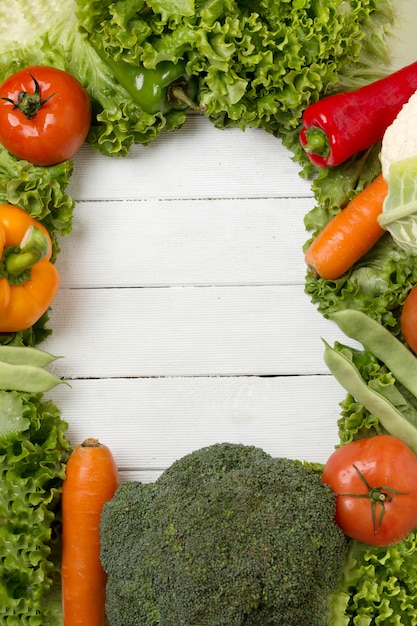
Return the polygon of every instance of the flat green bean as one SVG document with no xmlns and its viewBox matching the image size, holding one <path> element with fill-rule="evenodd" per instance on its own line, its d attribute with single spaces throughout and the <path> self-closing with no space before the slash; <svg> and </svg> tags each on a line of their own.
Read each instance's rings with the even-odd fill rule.
<svg viewBox="0 0 417 626">
<path fill-rule="evenodd" d="M 42 393 L 51 389 L 58 384 L 69 384 L 64 381 L 43 368 L 31 365 L 12 364 L 0 361 L 0 389 L 12 391 L 12 390 L 30 393 Z"/>
<path fill-rule="evenodd" d="M 369 387 L 352 361 L 342 353 L 333 348 L 324 340 L 325 347 L 324 356 L 324 360 L 327 366 L 336 379 L 349 394 L 350 394 L 369 411 L 375 415 L 388 433 L 401 439 L 417 454 L 417 429 L 409 422 L 404 417 L 401 413 L 393 404 L 377 391 Z"/>
<path fill-rule="evenodd" d="M 23 365 L 28 365 L 40 367 L 45 367 L 60 357 L 53 356 L 47 352 L 34 347 L 18 346 L 0 345 L 0 361 L 2 361 L 10 364 Z"/>
<path fill-rule="evenodd" d="M 349 337 L 361 343 L 364 348 L 385 364 L 399 382 L 417 397 L 417 359 L 411 351 L 384 326 L 361 311 L 350 309 L 345 309 L 332 314 L 330 318 L 335 321 L 341 330 Z"/>
</svg>

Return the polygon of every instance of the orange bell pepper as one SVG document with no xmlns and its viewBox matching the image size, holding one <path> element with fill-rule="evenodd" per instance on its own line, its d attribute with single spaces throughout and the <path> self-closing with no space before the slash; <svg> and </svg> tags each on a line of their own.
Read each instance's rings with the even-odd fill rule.
<svg viewBox="0 0 417 626">
<path fill-rule="evenodd" d="M 52 243 L 48 232 L 45 227 L 33 218 L 22 208 L 8 204 L 0 204 L 0 332 L 15 332 L 29 328 L 46 312 L 55 297 L 58 290 L 60 281 L 58 271 L 50 261 L 52 250 Z"/>
</svg>

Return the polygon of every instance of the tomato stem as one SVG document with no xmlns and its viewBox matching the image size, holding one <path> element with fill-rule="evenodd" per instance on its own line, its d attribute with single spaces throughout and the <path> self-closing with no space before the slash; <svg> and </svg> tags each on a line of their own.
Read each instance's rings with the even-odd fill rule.
<svg viewBox="0 0 417 626">
<path fill-rule="evenodd" d="M 197 105 L 187 94 L 185 90 L 186 82 L 182 81 L 183 82 L 174 83 L 168 87 L 167 92 L 167 98 L 169 103 L 173 106 L 177 106 L 181 104 L 185 104 L 191 109 L 197 112 L 205 111 L 205 107 L 202 105 Z"/>
<path fill-rule="evenodd" d="M 34 82 L 34 92 L 30 93 L 26 91 L 20 91 L 15 101 L 12 98 L 4 97 L 0 99 L 10 102 L 14 107 L 18 109 L 29 119 L 33 119 L 38 112 L 56 93 L 51 94 L 46 98 L 42 100 L 40 86 L 35 77 L 30 72 L 29 74 Z"/>
<path fill-rule="evenodd" d="M 359 498 L 366 498 L 370 500 L 371 504 L 372 523 L 373 523 L 374 534 L 377 534 L 381 528 L 383 519 L 385 512 L 385 503 L 393 500 L 394 495 L 406 495 L 410 492 L 401 492 L 387 486 L 371 487 L 366 478 L 356 465 L 352 465 L 367 488 L 369 492 L 361 494 L 347 493 L 336 494 L 339 496 L 343 496 Z M 377 519 L 376 510 L 378 503 L 382 508 Z"/>
</svg>

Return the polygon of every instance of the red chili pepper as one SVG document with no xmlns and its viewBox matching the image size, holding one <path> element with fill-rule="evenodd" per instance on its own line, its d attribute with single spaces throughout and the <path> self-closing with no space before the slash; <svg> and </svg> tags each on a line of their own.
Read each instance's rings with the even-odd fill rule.
<svg viewBox="0 0 417 626">
<path fill-rule="evenodd" d="M 303 127 L 300 133 L 300 142 L 313 164 L 319 167 L 335 166 L 340 164 L 354 154 L 363 150 L 382 139 L 386 129 L 394 120 L 402 107 L 417 89 L 417 61 L 389 75 L 359 89 L 326 97 L 311 105 L 305 110 L 302 121 Z"/>
</svg>

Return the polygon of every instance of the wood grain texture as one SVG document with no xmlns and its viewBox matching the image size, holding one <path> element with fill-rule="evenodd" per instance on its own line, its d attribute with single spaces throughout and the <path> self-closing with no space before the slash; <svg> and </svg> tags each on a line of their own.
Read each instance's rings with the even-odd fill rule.
<svg viewBox="0 0 417 626">
<path fill-rule="evenodd" d="M 66 378 L 151 376 L 248 375 L 301 375 L 324 374 L 328 372 L 322 357 L 323 347 L 321 336 L 328 341 L 342 336 L 333 323 L 323 319 L 315 310 L 299 285 L 284 286 L 244 287 L 176 287 L 156 289 L 62 289 L 57 297 L 51 315 L 51 327 L 58 329 L 44 345 L 51 353 L 65 356 L 50 367 L 55 373 Z"/>
<path fill-rule="evenodd" d="M 213 377 L 172 377 L 72 380 L 70 388 L 63 385 L 48 393 L 60 408 L 63 417 L 69 424 L 68 436 L 75 444 L 92 435 L 111 446 L 123 480 L 134 479 L 149 482 L 173 461 L 197 448 L 223 441 L 260 446 L 273 455 L 321 462 L 333 451 L 337 436 L 338 403 L 343 394 L 337 382 L 331 376 L 249 377 Z"/>
<path fill-rule="evenodd" d="M 61 240 L 61 252 L 57 262 L 63 288 L 130 287 L 154 287 L 174 285 L 243 285 L 304 284 L 305 268 L 302 246 L 307 237 L 303 223 L 304 214 L 314 205 L 313 198 L 244 199 L 162 200 L 156 199 L 100 202 L 92 201 L 79 201 L 74 215 L 72 235 Z"/>
</svg>

